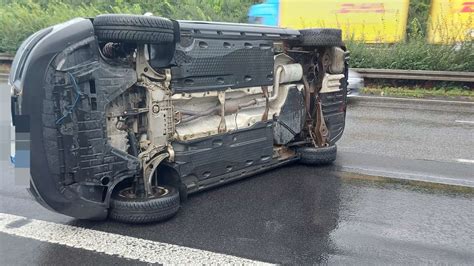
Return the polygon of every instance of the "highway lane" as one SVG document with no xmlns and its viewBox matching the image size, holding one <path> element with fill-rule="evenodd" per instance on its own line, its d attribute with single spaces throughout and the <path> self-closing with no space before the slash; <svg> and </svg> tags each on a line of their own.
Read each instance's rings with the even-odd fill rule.
<svg viewBox="0 0 474 266">
<path fill-rule="evenodd" d="M 341 170 L 359 173 L 411 180 L 415 180 L 474 187 L 474 112 L 474 102 L 464 102 L 445 100 L 413 99 L 404 99 L 384 97 L 354 97 L 349 99 L 346 128 L 343 136 L 338 144 L 339 150 L 339 156 L 336 164 Z"/>
<path fill-rule="evenodd" d="M 398 100 L 374 98 L 356 98 L 349 98 L 346 129 L 339 145 L 340 150 L 401 158 L 454 162 L 459 162 L 457 159 L 474 160 L 474 103 L 461 103 L 441 101 L 421 100 Z"/>
<path fill-rule="evenodd" d="M 422 264 L 431 263 L 468 264 L 474 260 L 474 245 L 473 241 L 474 197 L 470 194 L 433 189 L 419 188 L 399 184 L 363 181 L 351 178 L 350 174 L 343 174 L 329 168 L 315 168 L 297 165 L 292 165 L 212 190 L 191 196 L 176 217 L 164 223 L 147 225 L 128 225 L 109 221 L 101 222 L 81 221 L 50 212 L 31 200 L 22 186 L 11 185 L 0 189 L 1 213 L 11 214 L 124 236 L 183 246 L 265 262 L 293 264 L 309 264 L 321 262 L 352 264 L 373 263 Z M 5 234 L 3 230 L 0 234 L 0 255 L 7 264 L 32 261 L 41 264 L 68 264 L 73 263 L 98 264 L 124 261 L 116 256 L 105 256 L 100 250 L 96 252 L 55 244 L 50 241 L 40 241 Z M 36 226 L 37 231 L 48 230 L 48 235 L 62 233 Z M 2 174 L 2 184 L 12 176 Z M 137 247 L 124 245 L 118 249 L 126 250 Z M 98 242 L 102 240 L 92 237 L 87 241 Z M 9 244 L 15 242 L 16 249 Z M 118 245 L 113 240 L 110 245 Z M 33 251 L 25 253 L 25 248 Z"/>
<path fill-rule="evenodd" d="M 145 247 L 137 247 L 134 239 L 149 240 L 158 243 L 172 244 L 187 248 L 194 248 L 217 254 L 224 254 L 252 260 L 274 263 L 299 264 L 327 263 L 336 264 L 380 264 L 384 263 L 409 264 L 443 263 L 452 264 L 468 264 L 474 260 L 474 229 L 471 224 L 474 219 L 474 194 L 434 188 L 422 188 L 396 183 L 357 180 L 361 176 L 337 171 L 335 167 L 314 168 L 295 164 L 202 193 L 191 196 L 176 217 L 164 223 L 147 225 L 127 225 L 110 221 L 96 222 L 75 220 L 46 210 L 30 199 L 25 189 L 24 177 L 14 178 L 14 171 L 8 161 L 9 134 L 7 101 L 4 86 L 0 96 L 1 147 L 0 172 L 0 223 L 11 215 L 27 217 L 0 229 L 0 256 L 6 265 L 21 264 L 109 264 L 119 263 L 140 264 L 154 261 L 131 259 L 124 251 L 137 248 L 139 252 L 152 252 Z M 431 111 L 431 115 L 425 115 L 426 110 L 409 105 L 389 107 L 387 103 L 382 107 L 374 103 L 358 102 L 349 106 L 348 126 L 339 147 L 342 155 L 351 153 L 363 158 L 364 154 L 380 157 L 381 162 L 390 163 L 394 158 L 436 160 L 455 165 L 471 166 L 451 159 L 458 155 L 469 159 L 470 144 L 461 141 L 473 132 L 471 127 L 454 123 L 443 125 L 443 121 L 471 119 L 470 114 L 451 106 L 449 110 Z M 113 255 L 99 248 L 88 250 L 81 248 L 81 242 L 68 238 L 57 244 L 57 235 L 75 227 L 109 233 L 109 240 L 121 253 Z M 443 146 L 446 150 L 430 147 L 442 132 L 450 132 L 451 145 Z M 65 225 L 67 229 L 50 229 L 45 233 L 44 224 L 33 219 L 49 222 L 46 226 Z M 85 241 L 98 244 L 103 240 L 90 235 Z M 130 244 L 118 245 L 121 235 L 131 240 Z M 410 136 L 406 143 L 402 141 L 402 128 Z M 417 137 L 415 132 L 425 132 L 425 138 Z M 432 109 L 445 107 L 437 105 L 426 107 Z M 24 229 L 32 235 L 18 233 Z M 40 240 L 32 239 L 41 234 Z M 398 116 L 411 121 L 405 122 Z M 172 258 L 173 251 L 167 251 Z"/>
</svg>

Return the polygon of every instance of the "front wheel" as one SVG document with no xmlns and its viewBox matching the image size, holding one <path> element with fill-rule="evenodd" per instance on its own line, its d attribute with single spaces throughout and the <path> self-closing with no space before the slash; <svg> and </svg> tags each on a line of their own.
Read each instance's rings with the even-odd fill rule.
<svg viewBox="0 0 474 266">
<path fill-rule="evenodd" d="M 178 212 L 180 205 L 180 198 L 178 190 L 176 188 L 168 186 L 153 186 L 153 195 L 146 198 L 137 197 L 132 187 L 125 188 L 112 195 L 111 202 L 111 206 L 109 216 L 110 218 L 121 222 L 130 223 L 146 223 L 163 221 L 172 217 Z"/>
<path fill-rule="evenodd" d="M 100 41 L 112 42 L 139 43 L 162 44 L 169 44 L 175 42 L 175 32 L 173 22 L 168 19 L 159 17 L 135 15 L 113 14 L 105 14 L 96 17 L 93 22 L 95 33 Z"/>
<path fill-rule="evenodd" d="M 304 164 L 313 165 L 327 165 L 332 163 L 336 160 L 337 150 L 337 145 L 331 145 L 333 146 L 316 148 L 314 147 L 298 147 L 296 151 L 300 156 L 300 162 Z"/>
</svg>

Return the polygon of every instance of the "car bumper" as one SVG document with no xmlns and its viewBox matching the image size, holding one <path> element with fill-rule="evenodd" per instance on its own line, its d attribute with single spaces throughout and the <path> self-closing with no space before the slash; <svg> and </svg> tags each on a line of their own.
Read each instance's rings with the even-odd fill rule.
<svg viewBox="0 0 474 266">
<path fill-rule="evenodd" d="M 107 217 L 107 204 L 103 202 L 95 202 L 83 196 L 84 190 L 79 184 L 65 185 L 61 177 L 64 166 L 60 163 L 61 157 L 58 147 L 57 128 L 51 125 L 48 112 L 54 105 L 52 100 L 53 96 L 46 96 L 51 92 L 46 89 L 55 77 L 51 74 L 56 56 L 67 49 L 70 45 L 92 37 L 94 33 L 90 20 L 84 19 L 75 19 L 38 32 L 27 39 L 17 53 L 12 66 L 9 82 L 14 88 L 12 98 L 12 121 L 15 127 L 15 151 L 12 157 L 16 168 L 22 168 L 30 173 L 30 186 L 29 191 L 40 204 L 49 209 L 70 216 L 83 219 L 102 219 Z"/>
</svg>

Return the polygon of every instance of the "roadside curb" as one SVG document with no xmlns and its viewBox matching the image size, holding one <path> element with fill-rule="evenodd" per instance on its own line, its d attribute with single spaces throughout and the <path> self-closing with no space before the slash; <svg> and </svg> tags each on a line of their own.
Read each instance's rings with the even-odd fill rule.
<svg viewBox="0 0 474 266">
<path fill-rule="evenodd" d="M 416 160 L 386 157 L 375 155 L 341 151 L 334 165 L 338 171 L 347 172 L 370 176 L 386 178 L 406 182 L 421 182 L 442 185 L 461 187 L 474 190 L 474 166 L 468 164 L 422 160 Z"/>
<path fill-rule="evenodd" d="M 469 181 L 448 179 L 443 177 L 431 176 L 418 175 L 409 173 L 403 173 L 403 178 L 400 174 L 383 171 L 364 169 L 348 167 L 337 167 L 337 170 L 345 173 L 358 174 L 364 176 L 364 178 L 359 177 L 356 179 L 369 180 L 377 179 L 394 181 L 397 182 L 418 185 L 421 183 L 431 185 L 444 186 L 455 187 L 467 190 L 474 192 L 474 183 Z"/>
<path fill-rule="evenodd" d="M 448 105 L 457 105 L 455 106 L 463 105 L 467 106 L 472 107 L 474 106 L 474 101 L 449 100 L 437 99 L 431 99 L 407 98 L 399 97 L 379 96 L 357 95 L 355 95 L 348 98 L 350 102 L 373 102 L 378 103 L 382 102 L 391 103 L 406 103 L 411 102 L 409 103 L 431 104 L 435 104 L 433 103 Z"/>
</svg>

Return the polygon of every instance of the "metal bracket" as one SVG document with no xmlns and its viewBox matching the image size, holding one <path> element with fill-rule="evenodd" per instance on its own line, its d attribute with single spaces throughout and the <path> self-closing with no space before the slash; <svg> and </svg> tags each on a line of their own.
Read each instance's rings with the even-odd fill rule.
<svg viewBox="0 0 474 266">
<path fill-rule="evenodd" d="M 316 119 L 316 125 L 314 129 L 314 131 L 316 138 L 315 140 L 318 147 L 324 147 L 328 145 L 327 141 L 329 133 L 327 126 L 326 126 L 322 110 L 320 99 L 318 97 L 316 105 L 317 112 Z"/>
<path fill-rule="evenodd" d="M 142 81 L 136 83 L 137 85 L 146 88 L 146 97 L 148 109 L 147 119 L 149 124 L 147 135 L 150 141 L 150 143 L 156 146 L 167 145 L 167 142 L 174 132 L 175 126 L 173 107 L 171 101 L 171 96 L 172 92 L 169 88 L 169 82 L 171 78 L 170 69 L 164 69 L 164 75 L 165 79 L 161 81 L 155 82 L 146 76 L 141 76 Z M 165 131 L 165 135 L 160 133 Z M 158 134 L 155 132 L 161 132 Z"/>
<path fill-rule="evenodd" d="M 156 81 L 163 81 L 167 79 L 167 75 L 165 74 L 161 74 L 155 71 L 149 64 L 146 55 L 147 50 L 145 44 L 138 44 L 136 56 L 136 66 L 137 80 L 139 81 L 143 81 L 144 76 Z"/>
<path fill-rule="evenodd" d="M 175 160 L 175 152 L 173 147 L 171 144 L 167 146 L 167 151 L 169 155 L 169 158 L 168 158 L 170 162 L 174 162 Z"/>
<path fill-rule="evenodd" d="M 169 157 L 169 153 L 163 153 L 158 155 L 149 162 L 145 163 L 144 167 L 143 168 L 144 188 L 146 195 L 149 196 L 153 195 L 152 181 L 155 171 L 160 164 L 163 160 Z"/>
<path fill-rule="evenodd" d="M 303 82 L 305 91 L 304 96 L 305 94 L 305 105 L 306 117 L 305 122 L 309 135 L 311 142 L 312 143 L 314 147 L 318 147 L 318 144 L 316 142 L 317 137 L 316 137 L 313 125 L 313 117 L 311 113 L 311 96 L 313 95 L 311 92 L 311 88 L 306 76 L 303 76 Z"/>
<path fill-rule="evenodd" d="M 262 121 L 267 121 L 268 119 L 269 107 L 269 99 L 268 86 L 262 86 L 262 91 L 265 98 L 265 110 L 263 115 L 262 116 Z"/>
<path fill-rule="evenodd" d="M 222 91 L 218 93 L 218 98 L 221 105 L 221 120 L 219 125 L 218 130 L 219 133 L 223 133 L 226 132 L 226 128 L 225 113 L 225 92 Z"/>
</svg>

